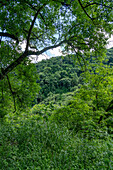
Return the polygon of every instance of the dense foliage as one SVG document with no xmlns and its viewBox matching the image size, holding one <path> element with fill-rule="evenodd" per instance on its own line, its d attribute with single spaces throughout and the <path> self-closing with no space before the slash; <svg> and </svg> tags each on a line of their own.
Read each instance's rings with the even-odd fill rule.
<svg viewBox="0 0 113 170">
<path fill-rule="evenodd" d="M 113 19 L 113 12 L 112 1 L 104 0 L 94 0 L 90 1 L 86 0 L 65 0 L 36 0 L 0 0 L 0 169 L 7 170 L 25 169 L 36 170 L 50 169 L 55 170 L 61 170 L 65 169 L 76 170 L 92 169 L 97 170 L 113 170 L 113 67 L 113 48 L 107 51 L 107 57 L 105 57 L 105 46 L 107 43 L 107 38 L 112 34 L 113 26 L 112 17 Z M 35 65 L 30 60 L 29 56 L 42 54 L 48 50 L 61 46 L 64 53 L 68 53 L 69 57 L 64 57 L 52 58 L 49 60 L 43 61 Z M 26 43 L 25 50 L 22 51 L 22 43 Z M 103 63 L 101 58 L 104 58 Z"/>
<path fill-rule="evenodd" d="M 91 1 L 85 0 L 75 0 L 77 1 L 70 0 L 66 0 L 66 2 L 63 0 L 24 0 L 10 0 L 7 1 L 3 0 L 0 1 L 0 102 L 2 102 L 6 95 L 10 101 L 5 105 L 6 102 L 1 106 L 4 111 L 9 104 L 9 109 L 13 100 L 14 106 L 13 110 L 17 110 L 17 108 L 20 108 L 23 99 L 23 87 L 28 85 L 31 93 L 37 92 L 38 94 L 38 89 L 30 88 L 31 85 L 35 86 L 34 76 L 32 76 L 32 71 L 29 71 L 32 66 L 29 60 L 30 60 L 29 56 L 37 55 L 38 57 L 46 51 L 60 46 L 65 53 L 72 53 L 78 61 L 86 67 L 87 63 L 87 58 L 90 57 L 90 53 L 93 53 L 94 56 L 98 58 L 104 56 L 105 52 L 105 47 L 107 43 L 107 40 L 112 33 L 113 26 L 112 22 L 113 12 L 112 1 L 104 0 Z M 69 85 L 71 79 L 65 80 L 65 78 L 61 81 L 61 85 L 65 83 Z M 24 90 L 25 99 L 29 104 L 29 98 L 27 101 L 27 92 L 25 87 Z M 24 81 L 23 85 L 21 84 L 25 75 L 27 81 Z M 22 46 L 23 42 L 25 44 L 25 48 L 22 52 Z M 17 83 L 13 83 L 12 81 L 17 79 Z M 17 90 L 21 88 L 22 90 Z"/>
<path fill-rule="evenodd" d="M 65 93 L 71 91 L 72 91 L 74 86 L 78 86 L 79 83 L 81 83 L 81 81 L 79 77 L 81 72 L 82 72 L 78 65 L 75 65 L 74 60 L 70 57 L 66 56 L 64 57 L 54 57 L 48 60 L 44 60 L 36 64 L 38 75 L 39 73 L 39 80 L 37 81 L 40 85 L 41 87 L 40 92 L 37 99 L 39 101 L 43 100 L 43 99 L 52 94 L 60 94 Z"/>
<path fill-rule="evenodd" d="M 113 168 L 113 153 L 112 140 L 104 128 L 103 127 L 103 132 L 99 127 L 94 128 L 93 125 L 88 125 L 89 120 L 85 122 L 88 123 L 84 126 L 90 129 L 88 130 L 79 130 L 79 133 L 72 134 L 68 128 L 62 124 L 60 125 L 54 122 L 48 121 L 41 117 L 37 114 L 35 115 L 31 113 L 27 112 L 20 115 L 22 116 L 12 115 L 7 116 L 4 124 L 2 123 L 0 130 L 0 168 L 3 169 L 33 169 L 31 170 L 37 169 L 41 170 L 42 169 L 78 169 L 94 169 L 101 170 L 99 169 L 112 170 Z M 78 114 L 78 120 L 79 126 L 81 121 Z M 40 111 L 42 108 L 40 106 Z"/>
<path fill-rule="evenodd" d="M 71 74 L 71 70 L 76 71 L 74 74 L 77 79 L 82 79 L 82 84 L 76 85 L 73 92 L 69 88 L 67 93 L 65 83 L 59 92 L 57 87 L 52 92 L 48 84 L 47 89 L 49 94 L 46 98 L 46 92 L 43 96 L 44 99 L 30 109 L 28 108 L 25 112 L 9 113 L 1 120 L 0 137 L 0 168 L 3 169 L 64 169 L 98 169 L 113 170 L 113 149 L 112 145 L 113 141 L 113 130 L 112 97 L 113 99 L 112 91 L 113 87 L 112 54 L 113 49 L 110 49 L 107 54 L 107 60 L 100 64 L 91 63 L 92 70 L 85 72 L 80 72 L 79 67 L 74 68 L 74 65 L 68 57 L 63 58 L 59 57 L 44 61 L 37 64 L 38 73 L 41 69 L 38 82 L 43 82 L 41 85 L 43 91 L 40 90 L 40 95 L 44 94 L 45 85 L 44 78 L 40 76 L 44 75 L 44 68 L 49 68 L 45 73 L 48 80 L 55 77 L 56 72 L 66 72 L 66 78 Z M 62 60 L 61 65 L 57 64 Z M 55 69 L 59 65 L 59 70 Z M 69 67 L 70 69 L 70 74 L 68 73 Z M 53 87 L 56 82 L 53 81 Z M 70 76 L 70 81 L 73 79 Z M 68 61 L 67 64 L 64 62 Z M 111 66 L 109 67 L 108 62 Z M 52 72 L 48 71 L 52 70 Z"/>
<path fill-rule="evenodd" d="M 63 96 L 69 95 L 67 92 L 72 92 L 75 90 L 80 88 L 82 84 L 86 83 L 85 82 L 84 79 L 86 76 L 87 81 L 91 79 L 92 79 L 92 84 L 97 80 L 93 80 L 95 75 L 90 75 L 91 70 L 93 72 L 91 73 L 96 73 L 96 69 L 98 73 L 100 68 L 101 72 L 101 75 L 99 76 L 103 75 L 104 78 L 108 72 L 109 75 L 111 72 L 111 78 L 112 76 L 113 51 L 113 48 L 112 48 L 108 50 L 107 49 L 107 54 L 105 59 L 104 59 L 102 63 L 106 65 L 106 69 L 104 71 L 104 67 L 101 71 L 101 68 L 105 66 L 101 64 L 101 67 L 100 64 L 101 62 L 94 60 L 94 57 L 90 57 L 92 58 L 89 60 L 90 63 L 87 67 L 89 71 L 85 72 L 87 71 L 84 72 L 83 67 L 76 63 L 75 58 L 74 58 L 70 55 L 71 56 L 59 57 L 54 57 L 50 59 L 46 60 L 42 60 L 42 61 L 36 64 L 37 71 L 39 76 L 39 78 L 37 81 L 37 83 L 39 83 L 41 87 L 40 92 L 37 96 L 37 101 L 38 103 L 44 100 L 45 99 L 44 103 L 45 102 L 50 100 L 51 102 L 53 97 L 54 99 L 54 100 L 58 98 L 60 99 L 61 97 L 63 100 Z M 100 79 L 99 79 L 96 81 L 100 81 Z M 72 93 L 70 93 L 70 95 L 71 97 Z M 111 69 L 109 67 L 110 65 Z"/>
</svg>

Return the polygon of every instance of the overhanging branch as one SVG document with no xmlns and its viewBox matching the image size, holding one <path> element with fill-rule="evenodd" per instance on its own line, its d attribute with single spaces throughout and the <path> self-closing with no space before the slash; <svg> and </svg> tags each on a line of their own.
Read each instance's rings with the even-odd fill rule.
<svg viewBox="0 0 113 170">
<path fill-rule="evenodd" d="M 64 40 L 62 41 L 58 44 L 52 46 L 46 47 L 43 49 L 39 51 L 34 52 L 36 51 L 28 51 L 28 55 L 39 55 L 51 49 L 58 47 L 63 44 L 67 42 L 67 40 Z"/>
<path fill-rule="evenodd" d="M 27 38 L 27 42 L 25 51 L 29 50 L 28 49 L 30 38 L 31 33 L 35 23 L 37 17 L 41 10 L 46 4 L 45 2 L 37 11 L 31 24 L 28 34 Z"/>
<path fill-rule="evenodd" d="M 11 71 L 25 59 L 28 55 L 29 54 L 25 51 L 22 55 L 13 62 L 6 68 L 4 70 L 2 67 L 0 75 L 0 80 L 3 80 L 6 75 Z"/>
<path fill-rule="evenodd" d="M 95 18 L 90 17 L 90 16 L 86 11 L 80 0 L 78 0 L 79 3 L 84 12 L 88 17 L 89 18 L 92 20 L 97 19 Z"/>
<path fill-rule="evenodd" d="M 15 36 L 15 35 L 7 33 L 8 32 L 0 32 L 0 36 L 4 37 L 8 37 L 12 39 L 16 40 L 17 43 L 19 43 L 18 37 Z"/>
<path fill-rule="evenodd" d="M 104 4 L 96 3 L 98 2 L 92 2 L 94 3 L 90 3 L 83 7 L 86 8 L 90 6 L 95 5 L 101 6 L 100 5 L 105 7 L 108 8 L 113 9 L 113 7 L 108 6 Z"/>
<path fill-rule="evenodd" d="M 68 40 L 63 40 L 65 41 L 62 41 L 58 44 L 47 47 L 45 47 L 45 48 L 41 50 L 36 52 L 32 51 L 26 51 L 18 58 L 13 62 L 6 68 L 4 70 L 2 67 L 0 75 L 0 80 L 3 80 L 6 75 L 10 72 L 17 66 L 20 64 L 21 64 L 22 60 L 23 62 L 24 60 L 27 56 L 34 55 L 39 55 L 45 52 L 50 49 L 52 49 L 58 47 L 64 43 L 68 42 L 66 41 Z"/>
</svg>

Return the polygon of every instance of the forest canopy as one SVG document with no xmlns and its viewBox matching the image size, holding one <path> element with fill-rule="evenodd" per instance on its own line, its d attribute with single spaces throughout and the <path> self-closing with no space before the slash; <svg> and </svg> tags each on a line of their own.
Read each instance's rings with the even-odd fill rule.
<svg viewBox="0 0 113 170">
<path fill-rule="evenodd" d="M 77 54 L 78 58 L 82 58 L 82 54 L 87 55 L 91 50 L 101 54 L 106 44 L 105 34 L 111 35 L 113 26 L 112 21 L 113 14 L 112 11 L 112 1 L 102 0 L 95 1 L 95 0 L 90 2 L 86 0 L 81 1 L 81 0 L 74 1 L 72 0 L 67 1 L 45 0 L 32 0 L 34 1 L 29 0 L 25 1 L 21 0 L 0 1 L 0 2 L 0 19 L 1 55 L 1 61 L 0 65 L 1 67 L 1 71 L 0 78 L 1 80 L 18 65 L 23 61 L 30 55 L 39 55 L 50 49 L 60 46 L 63 46 L 65 50 L 73 52 Z M 21 48 L 20 44 L 24 41 L 26 42 L 26 47 L 24 52 L 21 52 Z"/>
<path fill-rule="evenodd" d="M 35 93 L 39 91 L 39 87 L 37 85 L 35 80 L 37 79 L 36 71 L 33 64 L 30 61 L 29 56 L 34 55 L 38 56 L 42 54 L 48 50 L 61 46 L 63 51 L 67 53 L 72 53 L 76 57 L 80 64 L 83 63 L 86 67 L 86 62 L 88 57 L 90 57 L 91 53 L 98 58 L 99 56 L 103 56 L 105 53 L 105 47 L 107 43 L 107 40 L 112 33 L 113 25 L 112 23 L 113 13 L 112 1 L 104 0 L 96 0 L 91 1 L 85 0 L 75 0 L 77 1 L 69 0 L 64 1 L 62 0 L 21 0 L 1 0 L 0 3 L 0 69 L 0 98 L 2 104 L 6 102 L 11 98 L 14 104 L 15 109 L 16 111 L 16 103 L 20 103 L 19 107 L 23 105 L 25 107 L 23 100 L 28 98 L 32 99 Z M 22 45 L 24 41 L 26 45 L 24 52 L 22 50 Z"/>
</svg>

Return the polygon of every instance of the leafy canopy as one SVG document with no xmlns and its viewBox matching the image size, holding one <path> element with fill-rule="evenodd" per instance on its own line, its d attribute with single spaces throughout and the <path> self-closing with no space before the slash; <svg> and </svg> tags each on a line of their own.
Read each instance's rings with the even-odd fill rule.
<svg viewBox="0 0 113 170">
<path fill-rule="evenodd" d="M 82 53 L 87 54 L 91 49 L 97 52 L 102 51 L 105 46 L 106 42 L 105 33 L 111 34 L 113 25 L 112 24 L 112 2 L 105 0 L 104 1 L 100 0 L 94 0 L 90 2 L 86 0 L 81 1 L 81 0 L 74 1 L 72 0 L 63 1 L 49 0 L 29 0 L 25 1 L 21 0 L 17 0 L 13 1 L 12 0 L 8 1 L 0 1 L 0 8 L 1 6 L 0 15 L 0 20 L 1 52 L 1 61 L 0 65 L 2 69 L 0 75 L 0 79 L 2 79 L 19 64 L 27 57 L 30 55 L 39 55 L 52 48 L 63 45 L 66 50 L 71 50 L 75 53 L 81 56 Z M 26 47 L 24 52 L 20 50 L 21 46 L 20 45 L 24 40 L 26 43 Z"/>
<path fill-rule="evenodd" d="M 9 93 L 9 98 L 12 96 L 15 104 L 15 95 L 18 99 L 22 97 L 17 97 L 18 89 L 17 91 L 14 87 L 21 84 L 23 81 L 22 77 L 24 70 L 29 74 L 29 64 L 32 65 L 29 61 L 29 55 L 35 55 L 39 56 L 48 50 L 61 46 L 64 51 L 70 52 L 70 51 L 74 53 L 80 63 L 83 62 L 85 63 L 87 56 L 89 56 L 91 51 L 95 53 L 96 57 L 98 53 L 104 54 L 104 51 L 106 43 L 106 34 L 111 35 L 113 26 L 112 22 L 113 12 L 112 1 L 104 0 L 96 0 L 91 1 L 85 0 L 75 0 L 77 1 L 69 0 L 64 1 L 62 0 L 19 0 L 1 0 L 0 3 L 0 67 L 0 92 L 1 100 L 3 100 L 5 94 L 7 97 L 6 88 Z M 10 80 L 16 79 L 21 74 L 21 79 L 19 83 L 15 82 L 15 85 L 11 85 Z M 21 46 L 23 42 L 25 42 L 26 46 L 23 52 Z M 27 81 L 35 82 L 26 78 L 26 84 L 28 85 Z M 19 71 L 19 68 L 23 66 L 23 69 Z M 24 76 L 27 77 L 27 75 Z"/>
</svg>

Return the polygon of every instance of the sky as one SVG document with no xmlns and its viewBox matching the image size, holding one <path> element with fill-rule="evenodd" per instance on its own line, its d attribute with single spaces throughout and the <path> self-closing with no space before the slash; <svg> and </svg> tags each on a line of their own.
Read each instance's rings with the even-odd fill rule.
<svg viewBox="0 0 113 170">
<path fill-rule="evenodd" d="M 36 63 L 44 59 L 49 59 L 49 58 L 63 55 L 61 51 L 61 47 L 59 47 L 49 50 L 43 54 L 42 54 L 38 56 L 31 56 L 31 59 L 33 63 Z M 108 45 L 105 47 L 108 49 L 112 47 L 113 47 L 113 34 L 110 39 L 108 41 Z M 25 41 L 22 45 L 22 51 L 26 50 L 25 49 L 26 44 Z"/>
<path fill-rule="evenodd" d="M 63 55 L 61 51 L 61 47 L 59 47 L 49 50 L 43 54 L 42 54 L 38 56 L 34 56 L 36 55 L 31 56 L 31 58 L 33 63 L 36 63 L 44 59 L 49 59 L 49 58 Z M 24 51 L 26 46 L 26 45 L 25 41 L 24 41 L 21 47 L 22 47 L 22 51 Z"/>
<path fill-rule="evenodd" d="M 108 39 L 109 44 L 107 45 L 107 49 L 111 48 L 112 46 L 113 48 L 113 34 L 109 40 Z"/>
</svg>

